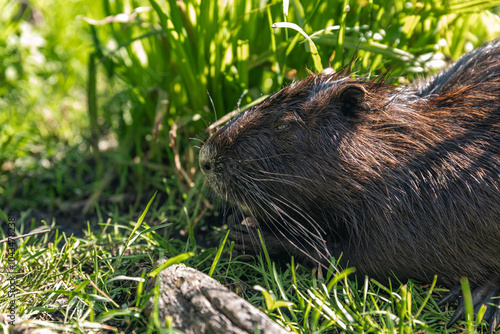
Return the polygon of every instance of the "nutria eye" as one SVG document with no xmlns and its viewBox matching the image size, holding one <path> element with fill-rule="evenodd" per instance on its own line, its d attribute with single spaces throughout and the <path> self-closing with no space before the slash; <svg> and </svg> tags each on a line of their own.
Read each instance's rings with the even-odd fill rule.
<svg viewBox="0 0 500 334">
<path fill-rule="evenodd" d="M 275 131 L 276 130 L 279 131 L 283 131 L 288 129 L 289 128 L 289 124 L 285 123 L 279 123 L 274 126 Z"/>
</svg>

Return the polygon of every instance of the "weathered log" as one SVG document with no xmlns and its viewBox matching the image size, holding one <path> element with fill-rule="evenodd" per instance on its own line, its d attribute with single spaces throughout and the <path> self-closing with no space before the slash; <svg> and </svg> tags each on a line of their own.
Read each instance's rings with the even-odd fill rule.
<svg viewBox="0 0 500 334">
<path fill-rule="evenodd" d="M 150 292 L 158 281 L 160 292 L 158 299 L 159 317 L 163 322 L 166 316 L 171 316 L 173 328 L 189 333 L 218 333 L 238 334 L 247 333 L 275 333 L 280 334 L 289 332 L 274 322 L 266 315 L 248 302 L 229 290 L 214 279 L 192 268 L 181 265 L 173 265 L 162 271 L 156 278 L 148 280 L 147 288 Z M 153 309 L 155 297 L 152 295 L 145 309 L 145 314 L 149 317 Z"/>
</svg>

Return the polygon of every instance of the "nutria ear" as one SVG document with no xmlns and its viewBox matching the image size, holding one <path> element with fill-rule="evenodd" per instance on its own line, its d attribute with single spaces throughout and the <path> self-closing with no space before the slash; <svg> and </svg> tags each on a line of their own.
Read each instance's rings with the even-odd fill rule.
<svg viewBox="0 0 500 334">
<path fill-rule="evenodd" d="M 338 96 L 338 100 L 341 105 L 341 110 L 344 115 L 349 122 L 355 123 L 363 121 L 365 116 L 370 110 L 369 104 L 365 100 L 366 90 L 361 86 L 351 84 L 346 86 L 342 88 Z"/>
</svg>

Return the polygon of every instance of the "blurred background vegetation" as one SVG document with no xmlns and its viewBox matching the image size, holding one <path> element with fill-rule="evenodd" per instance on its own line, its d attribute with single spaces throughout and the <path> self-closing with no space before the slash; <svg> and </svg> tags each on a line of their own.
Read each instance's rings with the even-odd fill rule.
<svg viewBox="0 0 500 334">
<path fill-rule="evenodd" d="M 101 0 L 0 0 L 0 213 L 23 218 L 55 218 L 64 231 L 85 224 L 89 217 L 96 217 L 102 224 L 104 216 L 138 217 L 154 193 L 159 192 L 152 212 L 157 221 L 168 221 L 188 234 L 218 212 L 206 201 L 202 188 L 203 181 L 197 167 L 197 149 L 208 136 L 205 128 L 229 112 L 246 106 L 317 69 L 307 43 L 302 35 L 293 29 L 272 29 L 271 24 L 279 22 L 295 23 L 314 40 L 323 67 L 339 68 L 355 57 L 355 74 L 373 77 L 391 68 L 394 83 L 408 83 L 434 73 L 463 54 L 500 35 L 499 0 L 390 0 L 334 0 L 234 0 Z M 31 220 L 32 227 L 38 226 L 39 220 Z"/>
</svg>

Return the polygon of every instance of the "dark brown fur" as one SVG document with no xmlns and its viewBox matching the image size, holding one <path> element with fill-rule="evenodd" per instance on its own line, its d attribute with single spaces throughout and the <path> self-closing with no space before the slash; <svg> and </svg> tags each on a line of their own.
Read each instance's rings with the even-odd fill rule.
<svg viewBox="0 0 500 334">
<path fill-rule="evenodd" d="M 200 151 L 200 165 L 210 186 L 221 196 L 255 218 L 273 252 L 312 258 L 327 265 L 331 256 L 343 259 L 345 265 L 357 267 L 357 272 L 383 281 L 394 274 L 400 280 L 415 279 L 428 283 L 436 273 L 443 284 L 454 287 L 464 275 L 477 287 L 488 286 L 487 292 L 500 293 L 500 42 L 496 41 L 463 57 L 455 64 L 432 80 L 405 87 L 389 85 L 382 81 L 353 79 L 341 73 L 313 75 L 289 86 L 272 95 L 262 103 L 239 115 L 210 138 Z M 243 233 L 238 239 L 250 246 L 249 238 Z M 494 327 L 500 318 L 498 313 L 491 316 Z M 485 298 L 474 296 L 479 305 Z"/>
</svg>

